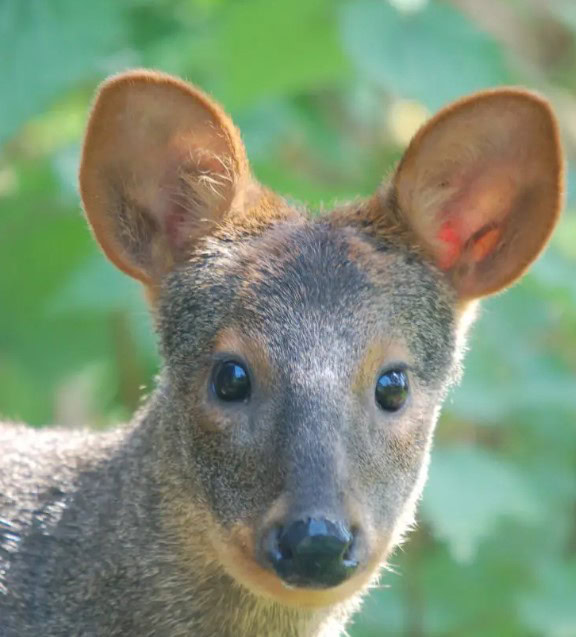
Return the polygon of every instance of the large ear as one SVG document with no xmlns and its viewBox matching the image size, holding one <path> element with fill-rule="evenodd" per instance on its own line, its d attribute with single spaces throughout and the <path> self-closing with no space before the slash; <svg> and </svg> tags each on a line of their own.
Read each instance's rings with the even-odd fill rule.
<svg viewBox="0 0 576 637">
<path fill-rule="evenodd" d="M 522 274 L 544 247 L 557 221 L 562 204 L 563 182 L 563 162 L 556 121 L 548 103 L 541 97 L 523 90 L 506 88 L 474 94 L 445 108 L 423 127 L 412 140 L 393 179 L 393 190 L 399 210 L 439 268 L 448 273 L 461 299 L 473 299 L 493 293 L 509 285 Z"/>
<path fill-rule="evenodd" d="M 80 171 L 80 188 L 86 214 L 96 237 L 108 257 L 122 270 L 149 285 L 184 258 L 195 241 L 215 227 L 239 200 L 245 190 L 249 175 L 245 152 L 238 133 L 225 113 L 205 95 L 189 85 L 170 76 L 148 71 L 133 71 L 110 79 L 101 86 L 93 107 L 85 139 Z"/>
</svg>

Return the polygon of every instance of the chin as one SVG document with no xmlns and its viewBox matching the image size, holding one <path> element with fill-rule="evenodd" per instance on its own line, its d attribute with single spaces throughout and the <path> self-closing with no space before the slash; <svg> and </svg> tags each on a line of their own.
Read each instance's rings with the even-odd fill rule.
<svg viewBox="0 0 576 637">
<path fill-rule="evenodd" d="M 213 544 L 219 561 L 232 578 L 255 595 L 288 607 L 306 609 L 320 609 L 343 603 L 357 597 L 374 585 L 393 547 L 390 534 L 385 537 L 371 553 L 370 557 L 361 564 L 353 575 L 340 584 L 327 588 L 300 587 L 287 584 L 271 569 L 264 567 L 257 559 L 252 530 L 248 527 L 238 525 L 224 537 L 213 539 Z"/>
</svg>

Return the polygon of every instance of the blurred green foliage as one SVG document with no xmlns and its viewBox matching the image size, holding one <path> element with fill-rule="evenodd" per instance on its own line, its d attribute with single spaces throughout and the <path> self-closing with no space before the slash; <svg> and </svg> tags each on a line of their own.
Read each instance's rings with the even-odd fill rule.
<svg viewBox="0 0 576 637">
<path fill-rule="evenodd" d="M 0 0 L 0 405 L 3 415 L 39 426 L 49 422 L 105 426 L 128 417 L 150 385 L 157 363 L 151 328 L 138 287 L 107 264 L 90 237 L 80 213 L 75 179 L 82 129 L 94 87 L 106 74 L 141 64 L 177 73 L 199 84 L 223 102 L 241 128 L 257 175 L 268 185 L 314 206 L 372 191 L 400 155 L 402 146 L 426 113 L 469 91 L 503 83 L 523 84 L 540 90 L 552 100 L 560 116 L 569 158 L 574 156 L 576 133 L 576 8 L 572 0 L 463 0 L 451 2 L 416 0 L 292 0 L 283 3 L 270 0 Z M 576 636 L 576 221 L 572 188 L 568 190 L 568 209 L 550 249 L 518 287 L 484 305 L 481 320 L 472 335 L 464 380 L 443 412 L 418 529 L 392 561 L 394 573 L 386 573 L 352 628 L 352 637 L 403 635 L 413 637 Z"/>
</svg>

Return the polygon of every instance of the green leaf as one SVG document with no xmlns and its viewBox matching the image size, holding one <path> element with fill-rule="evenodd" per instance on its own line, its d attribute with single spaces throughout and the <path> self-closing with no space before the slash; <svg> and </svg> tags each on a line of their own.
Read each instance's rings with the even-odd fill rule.
<svg viewBox="0 0 576 637">
<path fill-rule="evenodd" d="M 528 524 L 538 520 L 540 511 L 536 500 L 520 473 L 511 465 L 485 451 L 462 446 L 435 449 L 422 509 L 438 538 L 446 541 L 454 558 L 465 563 L 473 557 L 481 541 L 495 531 L 501 517 L 510 516 Z"/>
<path fill-rule="evenodd" d="M 387 635 L 399 635 L 403 634 L 406 610 L 401 588 L 397 578 L 392 578 L 395 580 L 391 586 L 373 590 L 362 606 L 362 613 L 355 616 L 355 620 L 349 631 L 351 637 L 382 637 L 385 626 Z M 384 579 L 389 580 L 388 574 Z"/>
<path fill-rule="evenodd" d="M 0 144 L 15 133 L 26 120 L 38 113 L 63 92 L 96 71 L 102 64 L 103 58 L 119 40 L 122 30 L 121 17 L 122 3 L 112 0 L 99 0 L 95 2 L 79 2 L 75 0 L 3 0 L 0 4 L 0 120 Z"/>
<path fill-rule="evenodd" d="M 355 0 L 346 4 L 342 13 L 342 32 L 345 47 L 359 73 L 385 90 L 403 97 L 419 100 L 433 110 L 453 99 L 478 89 L 510 82 L 510 77 L 504 63 L 501 50 L 495 41 L 481 31 L 462 14 L 448 4 L 431 2 L 420 12 L 403 13 L 382 0 Z"/>
<path fill-rule="evenodd" d="M 497 636 L 516 637 L 526 637 L 526 632 L 519 627 L 514 606 L 514 597 L 526 580 L 528 565 L 517 560 L 515 555 L 510 559 L 511 550 L 506 553 L 499 548 L 511 537 L 503 534 L 496 541 L 484 543 L 472 562 L 466 563 L 453 560 L 447 547 L 429 544 L 421 560 L 408 571 L 403 573 L 408 591 L 419 605 L 423 616 L 420 622 L 422 626 L 422 635 L 438 637 L 493 637 Z M 406 546 L 407 561 L 410 562 L 410 547 Z"/>
<path fill-rule="evenodd" d="M 519 601 L 518 606 L 526 624 L 534 633 L 543 637 L 574 637 L 576 633 L 576 561 L 573 559 L 565 562 L 549 562 L 542 564 L 538 576 L 538 582 L 535 590 L 530 593 L 523 595 Z"/>
<path fill-rule="evenodd" d="M 60 290 L 52 299 L 48 309 L 53 312 L 87 311 L 107 313 L 114 310 L 122 310 L 133 307 L 137 307 L 139 311 L 144 310 L 141 287 L 132 279 L 121 273 L 100 254 L 94 254 L 86 262 L 72 272 L 70 277 L 64 284 Z"/>
<path fill-rule="evenodd" d="M 229 108 L 236 108 L 275 96 L 292 94 L 331 85 L 347 76 L 347 64 L 339 43 L 336 19 L 329 0 L 293 0 L 289 2 L 271 2 L 267 0 L 245 0 L 229 4 L 219 25 L 213 32 L 214 57 L 221 75 L 222 82 L 218 92 Z"/>
<path fill-rule="evenodd" d="M 51 316 L 88 313 L 93 316 L 98 316 L 102 319 L 114 313 L 121 312 L 126 316 L 132 333 L 139 347 L 152 359 L 157 359 L 157 348 L 148 308 L 144 300 L 143 288 L 134 280 L 119 271 L 100 254 L 96 254 L 87 260 L 83 265 L 72 272 L 69 278 L 47 306 L 47 313 Z"/>
</svg>

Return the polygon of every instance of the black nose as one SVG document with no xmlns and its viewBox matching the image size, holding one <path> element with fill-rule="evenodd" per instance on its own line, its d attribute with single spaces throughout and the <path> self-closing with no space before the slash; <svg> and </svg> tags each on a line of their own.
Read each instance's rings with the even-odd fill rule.
<svg viewBox="0 0 576 637">
<path fill-rule="evenodd" d="M 286 526 L 270 531 L 265 541 L 267 558 L 281 579 L 288 585 L 309 588 L 328 588 L 340 584 L 352 575 L 358 564 L 353 555 L 354 543 L 354 535 L 342 523 L 334 522 L 324 519 L 307 518 L 293 522 Z"/>
</svg>

